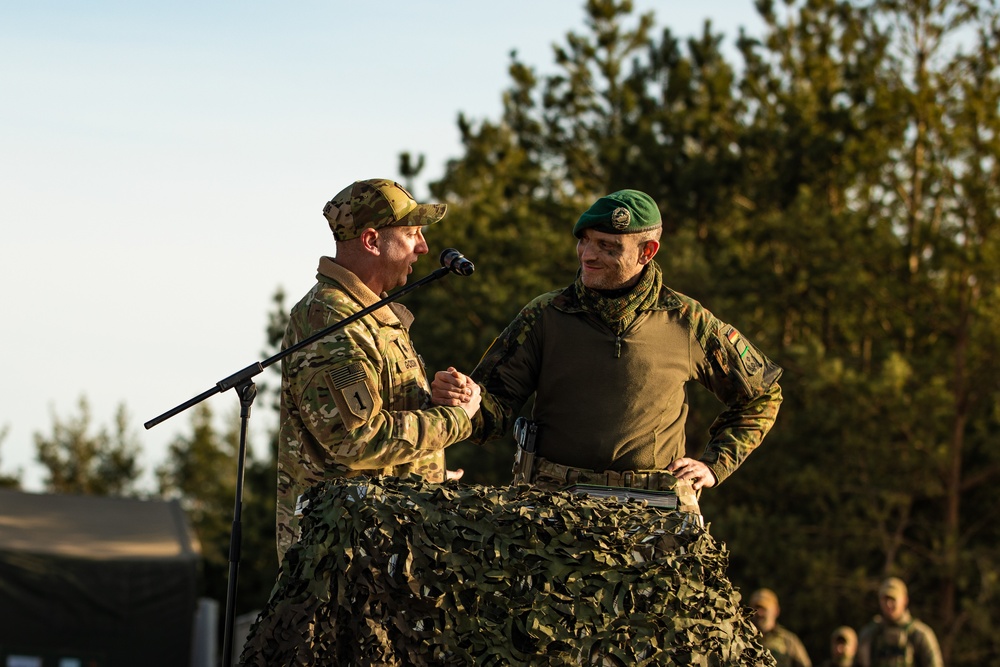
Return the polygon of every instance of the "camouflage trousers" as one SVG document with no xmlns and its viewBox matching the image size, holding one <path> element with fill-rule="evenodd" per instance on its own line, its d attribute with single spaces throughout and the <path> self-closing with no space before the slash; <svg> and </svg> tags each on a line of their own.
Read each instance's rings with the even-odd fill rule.
<svg viewBox="0 0 1000 667">
<path fill-rule="evenodd" d="M 560 490 L 574 484 L 586 484 L 654 491 L 672 491 L 678 498 L 678 511 L 701 515 L 698 496 L 690 481 L 680 479 L 666 471 L 606 471 L 600 472 L 558 464 L 536 456 L 532 468 L 530 484 L 548 491 Z"/>
</svg>

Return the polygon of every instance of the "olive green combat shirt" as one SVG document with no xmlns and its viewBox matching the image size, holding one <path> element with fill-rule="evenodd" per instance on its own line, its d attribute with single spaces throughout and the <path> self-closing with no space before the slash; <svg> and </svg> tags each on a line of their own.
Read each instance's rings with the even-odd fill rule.
<svg viewBox="0 0 1000 667">
<path fill-rule="evenodd" d="M 722 483 L 760 443 L 775 420 L 781 400 L 780 368 L 757 350 L 740 332 L 718 319 L 696 301 L 662 286 L 653 306 L 640 312 L 619 337 L 579 300 L 576 284 L 542 295 L 528 304 L 493 344 L 471 376 L 484 388 L 481 408 L 473 420 L 473 440 L 483 442 L 506 434 L 529 397 L 535 393 L 532 419 L 538 423 L 537 452 L 544 460 L 592 471 L 655 471 L 665 469 L 673 460 L 685 456 L 686 384 L 693 379 L 707 388 L 727 406 L 710 428 L 710 437 L 701 459 Z"/>
<path fill-rule="evenodd" d="M 401 304 L 390 303 L 282 359 L 280 422 L 277 468 L 277 539 L 279 562 L 298 535 L 297 498 L 311 485 L 338 477 L 421 474 L 430 482 L 443 482 L 445 475 L 444 448 L 468 437 L 472 426 L 466 412 L 458 407 L 431 407 L 430 390 L 423 362 L 414 350 L 408 332 L 414 316 Z M 283 350 L 379 301 L 379 297 L 354 274 L 325 256 L 320 262 L 316 285 L 293 307 L 282 344 Z"/>
</svg>

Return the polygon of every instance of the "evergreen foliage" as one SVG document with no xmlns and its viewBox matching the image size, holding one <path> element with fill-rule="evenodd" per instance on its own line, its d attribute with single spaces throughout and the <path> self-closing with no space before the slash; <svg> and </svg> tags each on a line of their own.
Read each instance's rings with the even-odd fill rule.
<svg viewBox="0 0 1000 667">
<path fill-rule="evenodd" d="M 36 459 L 49 471 L 44 483 L 47 491 L 53 493 L 124 496 L 138 496 L 136 486 L 141 470 L 138 464 L 139 442 L 130 430 L 128 414 L 123 403 L 117 408 L 113 432 L 102 426 L 96 433 L 91 433 L 91 411 L 86 397 L 81 397 L 78 403 L 79 415 L 63 421 L 53 414 L 52 434 L 35 433 Z"/>
<path fill-rule="evenodd" d="M 228 596 L 230 546 L 235 504 L 239 442 L 239 416 L 237 410 L 227 421 L 232 426 L 220 434 L 213 423 L 213 414 L 207 402 L 193 407 L 191 416 L 192 432 L 190 436 L 179 436 L 171 443 L 167 460 L 156 470 L 161 497 L 179 498 L 201 546 L 201 578 L 199 595 L 217 600 L 224 606 Z M 267 599 L 277 572 L 277 562 L 274 529 L 274 512 L 276 485 L 273 457 L 256 460 L 248 443 L 241 511 L 241 537 L 235 613 L 240 614 L 259 609 Z"/>
<path fill-rule="evenodd" d="M 405 298 L 418 318 L 412 334 L 430 372 L 453 365 L 466 372 L 529 299 L 572 282 L 577 270 L 571 226 L 594 198 L 625 187 L 647 191 L 660 203 L 664 219 L 664 243 L 657 258 L 669 286 L 693 297 L 741 330 L 784 369 L 782 413 L 764 444 L 729 481 L 705 492 L 700 500 L 714 537 L 725 542 L 731 557 L 729 577 L 741 590 L 770 587 L 781 597 L 782 623 L 800 635 L 816 661 L 826 653 L 829 632 L 843 623 L 859 629 L 877 610 L 875 587 L 886 574 L 908 581 L 914 613 L 936 630 L 948 665 L 1000 665 L 1000 640 L 992 628 L 1000 614 L 998 500 L 1000 405 L 1000 228 L 1000 22 L 995 1 L 803 0 L 755 1 L 766 28 L 762 35 L 721 36 L 707 22 L 701 34 L 683 41 L 650 16 L 635 16 L 628 0 L 587 0 L 587 29 L 553 48 L 553 72 L 543 72 L 512 55 L 500 118 L 457 120 L 463 148 L 430 187 L 433 200 L 449 203 L 448 219 L 429 234 L 432 248 L 457 247 L 477 264 L 473 277 L 452 276 Z M 193 514 L 216 599 L 224 599 L 235 464 L 235 439 L 214 432 L 207 414 L 195 411 L 192 436 L 177 439 L 160 474 L 163 493 L 181 494 Z M 89 412 L 81 399 L 81 416 L 35 439 L 54 492 L 127 492 L 138 471 L 125 425 L 89 436 Z M 259 608 L 274 577 L 274 436 L 267 456 L 248 461 L 240 607 Z M 506 484 L 514 449 L 508 439 L 483 448 L 464 443 L 448 450 L 449 468 L 466 468 L 465 483 Z M 690 454 L 698 455 L 719 405 L 697 386 L 691 391 Z M 268 327 L 269 346 L 276 350 L 284 327 L 284 297 L 278 293 Z M 423 159 L 406 154 L 400 172 L 408 184 L 421 170 Z M 739 62 L 724 47 L 732 39 Z"/>
<path fill-rule="evenodd" d="M 817 657 L 825 654 L 829 632 L 841 623 L 860 627 L 877 611 L 875 588 L 885 574 L 900 575 L 910 583 L 913 610 L 937 630 L 948 664 L 982 665 L 1000 652 L 990 622 L 997 613 L 996 449 L 998 352 L 998 153 L 1000 137 L 1000 30 L 995 3 L 798 0 L 756 2 L 767 29 L 761 36 L 736 36 L 740 64 L 729 62 L 711 25 L 684 44 L 667 29 L 656 35 L 652 16 L 633 17 L 630 2 L 587 1 L 588 34 L 571 34 L 554 51 L 555 72 L 542 74 L 513 56 L 501 119 L 459 120 L 464 151 L 430 187 L 435 198 L 449 203 L 449 218 L 432 235 L 433 246 L 457 246 L 477 263 L 476 275 L 414 294 L 407 303 L 419 317 L 413 336 L 431 371 L 453 365 L 469 372 L 490 342 L 530 298 L 573 281 L 576 265 L 570 228 L 592 199 L 625 186 L 650 192 L 662 206 L 666 235 L 658 257 L 668 285 L 694 297 L 742 330 L 784 368 L 785 406 L 772 434 L 731 481 L 703 495 L 703 509 L 734 555 L 730 576 L 744 587 L 768 586 L 781 596 L 783 616 Z M 449 466 L 467 468 L 466 482 L 506 481 L 513 447 L 505 441 L 483 451 L 466 443 L 449 450 Z M 689 441 L 697 455 L 719 405 L 695 387 Z"/>
</svg>

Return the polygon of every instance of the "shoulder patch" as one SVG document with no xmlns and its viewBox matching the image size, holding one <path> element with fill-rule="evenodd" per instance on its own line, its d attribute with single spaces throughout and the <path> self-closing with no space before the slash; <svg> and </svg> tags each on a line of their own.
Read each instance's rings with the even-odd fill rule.
<svg viewBox="0 0 1000 667">
<path fill-rule="evenodd" d="M 359 362 L 355 362 L 348 365 L 329 370 L 325 374 L 327 383 L 331 391 L 332 396 L 340 412 L 341 419 L 348 430 L 352 430 L 365 423 L 376 413 L 381 409 L 380 399 L 373 393 L 374 389 L 367 376 L 363 364 Z"/>
<path fill-rule="evenodd" d="M 362 381 L 349 385 L 339 390 L 344 404 L 348 411 L 363 421 L 367 421 L 372 413 L 374 405 L 374 399 L 370 390 L 366 382 Z"/>
<path fill-rule="evenodd" d="M 754 375 L 760 370 L 762 365 L 755 355 L 753 349 L 734 327 L 730 326 L 725 335 L 728 340 L 735 350 L 747 374 Z"/>
<path fill-rule="evenodd" d="M 329 371 L 329 375 L 333 388 L 338 391 L 358 382 L 363 382 L 366 376 L 363 366 L 359 361 L 346 366 Z"/>
</svg>

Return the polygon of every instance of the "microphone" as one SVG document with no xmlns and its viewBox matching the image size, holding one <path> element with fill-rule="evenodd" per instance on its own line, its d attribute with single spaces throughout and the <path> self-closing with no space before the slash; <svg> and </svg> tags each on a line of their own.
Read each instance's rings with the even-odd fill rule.
<svg viewBox="0 0 1000 667">
<path fill-rule="evenodd" d="M 472 274 L 475 268 L 473 263 L 462 255 L 456 248 L 448 248 L 443 250 L 440 256 L 440 262 L 443 267 L 447 268 L 453 273 L 463 276 L 468 276 Z"/>
</svg>

